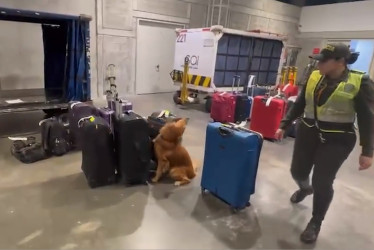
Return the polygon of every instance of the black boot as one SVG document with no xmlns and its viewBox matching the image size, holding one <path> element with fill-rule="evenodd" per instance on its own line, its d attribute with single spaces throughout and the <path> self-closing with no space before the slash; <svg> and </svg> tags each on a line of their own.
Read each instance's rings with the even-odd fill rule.
<svg viewBox="0 0 374 250">
<path fill-rule="evenodd" d="M 303 242 L 307 244 L 311 244 L 315 242 L 317 240 L 321 225 L 321 221 L 315 220 L 317 219 L 312 218 L 310 222 L 308 224 L 306 228 L 302 234 L 301 233 L 300 240 Z"/>
<path fill-rule="evenodd" d="M 313 194 L 313 190 L 311 186 L 310 188 L 304 189 L 300 189 L 295 192 L 291 197 L 290 199 L 291 203 L 298 203 L 304 200 L 306 196 Z"/>
</svg>

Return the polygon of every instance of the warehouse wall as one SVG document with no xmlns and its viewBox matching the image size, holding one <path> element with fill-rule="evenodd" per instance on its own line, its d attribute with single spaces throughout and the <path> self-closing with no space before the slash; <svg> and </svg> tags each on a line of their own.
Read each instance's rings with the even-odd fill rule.
<svg viewBox="0 0 374 250">
<path fill-rule="evenodd" d="M 321 45 L 316 47 L 321 47 L 326 44 L 328 40 L 341 41 L 355 39 L 374 39 L 374 17 L 371 12 L 374 8 L 374 1 L 359 1 L 357 2 L 351 2 L 328 5 L 303 7 L 301 12 L 300 21 L 300 35 L 298 36 L 299 42 L 304 51 L 308 51 L 311 52 L 310 48 L 316 45 Z M 304 67 L 306 66 L 305 62 L 310 60 L 300 55 L 297 62 L 299 67 Z M 372 62 L 369 72 L 371 77 L 374 78 L 374 65 Z"/>
<path fill-rule="evenodd" d="M 92 98 L 101 97 L 107 87 L 105 83 L 107 65 L 112 63 L 116 65 L 117 84 L 120 95 L 126 95 L 135 93 L 136 37 L 137 20 L 143 19 L 181 24 L 191 28 L 203 27 L 207 25 L 208 5 L 210 0 L 80 0 L 36 0 L 32 1 L 26 0 L 0 0 L 0 6 L 12 8 L 28 9 L 74 15 L 85 14 L 92 16 L 91 29 L 91 58 Z M 230 9 L 229 27 L 244 30 L 258 29 L 270 32 L 290 35 L 290 43 L 293 43 L 293 38 L 297 31 L 297 25 L 301 9 L 298 7 L 278 2 L 274 0 L 231 0 L 232 5 Z M 35 74 L 35 72 L 43 72 L 40 60 L 43 56 L 41 52 L 42 48 L 39 42 L 34 42 L 40 37 L 30 28 L 25 26 L 14 28 L 0 26 L 2 37 L 11 30 L 29 38 L 25 40 L 21 39 L 15 44 L 8 40 L 0 49 L 0 54 L 12 46 L 18 48 L 17 54 L 27 56 L 30 60 L 20 60 L 19 56 L 12 58 L 6 57 L 0 57 L 0 65 L 9 64 L 8 70 L 3 73 L 0 68 L 0 82 L 6 73 L 19 78 L 29 79 L 36 85 L 43 81 L 41 74 Z M 31 57 L 35 61 L 40 63 L 30 63 Z"/>
<path fill-rule="evenodd" d="M 43 47 L 41 25 L 37 24 L 22 23 L 16 22 L 0 22 L 0 44 L 0 90 L 33 89 L 44 88 L 44 74 Z M 31 44 L 30 41 L 34 41 Z"/>
<path fill-rule="evenodd" d="M 43 53 L 41 41 L 41 30 L 40 26 L 33 24 L 24 24 L 2 21 L 0 24 L 0 39 L 1 43 L 0 50 L 0 87 L 6 89 L 13 88 L 36 88 L 44 86 L 43 57 Z M 96 21 L 95 0 L 36 0 L 0 0 L 0 6 L 10 8 L 16 8 L 23 9 L 75 15 L 84 14 L 92 16 L 93 20 L 90 24 L 91 36 L 91 59 L 92 97 L 96 98 L 98 93 L 97 86 L 97 64 Z M 16 83 L 16 86 L 11 86 L 10 83 Z M 18 39 L 10 39 L 11 37 Z"/>
<path fill-rule="evenodd" d="M 249 30 L 258 30 L 286 35 L 288 35 L 290 44 L 294 43 L 295 36 L 298 32 L 298 25 L 301 12 L 301 8 L 296 6 L 272 0 L 231 0 L 231 4 L 229 20 L 229 27 L 234 29 Z"/>
<path fill-rule="evenodd" d="M 137 20 L 142 19 L 180 24 L 190 28 L 205 27 L 208 9 L 208 0 L 160 0 L 156 1 L 152 0 L 97 0 L 97 17 L 98 39 L 98 67 L 99 83 L 105 83 L 99 86 L 102 92 L 108 87 L 105 85 L 106 69 L 107 65 L 112 63 L 116 65 L 117 84 L 119 93 L 122 96 L 135 93 L 136 57 L 136 34 Z"/>
<path fill-rule="evenodd" d="M 324 32 L 331 31 L 335 32 L 358 31 L 365 31 L 374 30 L 374 16 L 372 12 L 374 8 L 374 1 L 360 1 L 356 2 L 351 2 L 327 5 L 306 7 L 302 8 L 300 23 L 300 32 Z"/>
</svg>

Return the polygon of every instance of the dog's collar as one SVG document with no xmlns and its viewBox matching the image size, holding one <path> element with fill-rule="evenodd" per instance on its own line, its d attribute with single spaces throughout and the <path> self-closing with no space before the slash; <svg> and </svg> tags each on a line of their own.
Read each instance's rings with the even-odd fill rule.
<svg viewBox="0 0 374 250">
<path fill-rule="evenodd" d="M 165 138 L 160 134 L 160 138 L 165 141 L 170 143 L 174 143 L 177 144 L 181 143 L 182 139 L 182 137 L 179 137 L 178 140 L 169 140 Z"/>
</svg>

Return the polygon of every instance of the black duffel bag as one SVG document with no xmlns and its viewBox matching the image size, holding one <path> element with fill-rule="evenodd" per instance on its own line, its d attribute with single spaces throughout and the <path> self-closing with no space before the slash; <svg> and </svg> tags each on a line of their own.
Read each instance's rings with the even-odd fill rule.
<svg viewBox="0 0 374 250">
<path fill-rule="evenodd" d="M 20 161 L 27 164 L 33 163 L 48 158 L 48 157 L 40 143 L 35 142 L 35 137 L 28 137 L 26 141 L 20 140 L 13 141 L 13 146 L 12 144 L 11 151 L 12 155 Z"/>
</svg>

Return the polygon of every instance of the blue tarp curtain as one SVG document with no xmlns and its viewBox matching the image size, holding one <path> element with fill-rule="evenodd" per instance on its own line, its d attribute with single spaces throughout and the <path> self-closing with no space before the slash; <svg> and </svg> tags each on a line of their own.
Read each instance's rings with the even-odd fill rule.
<svg viewBox="0 0 374 250">
<path fill-rule="evenodd" d="M 89 26 L 88 22 L 83 22 L 79 20 L 74 20 L 69 23 L 68 29 L 67 64 L 67 91 L 66 95 L 69 101 L 87 101 L 90 97 L 90 86 L 89 67 L 89 63 L 88 59 L 89 51 L 88 52 L 89 47 L 88 43 L 89 33 L 88 35 Z"/>
<path fill-rule="evenodd" d="M 90 99 L 89 37 L 89 20 L 76 16 L 62 15 L 42 12 L 19 10 L 4 8 L 0 8 L 0 20 L 23 22 L 36 23 L 42 24 L 44 51 L 44 63 L 45 87 L 47 99 L 59 97 L 65 101 L 70 101 L 74 100 L 81 101 L 86 101 Z"/>
<path fill-rule="evenodd" d="M 44 48 L 44 54 L 45 90 L 47 98 L 50 99 L 66 96 L 66 87 L 65 87 L 67 78 L 65 77 L 66 71 L 66 59 L 67 55 L 66 51 L 67 37 L 67 25 L 47 25 L 43 24 L 42 27 L 43 38 Z"/>
</svg>

